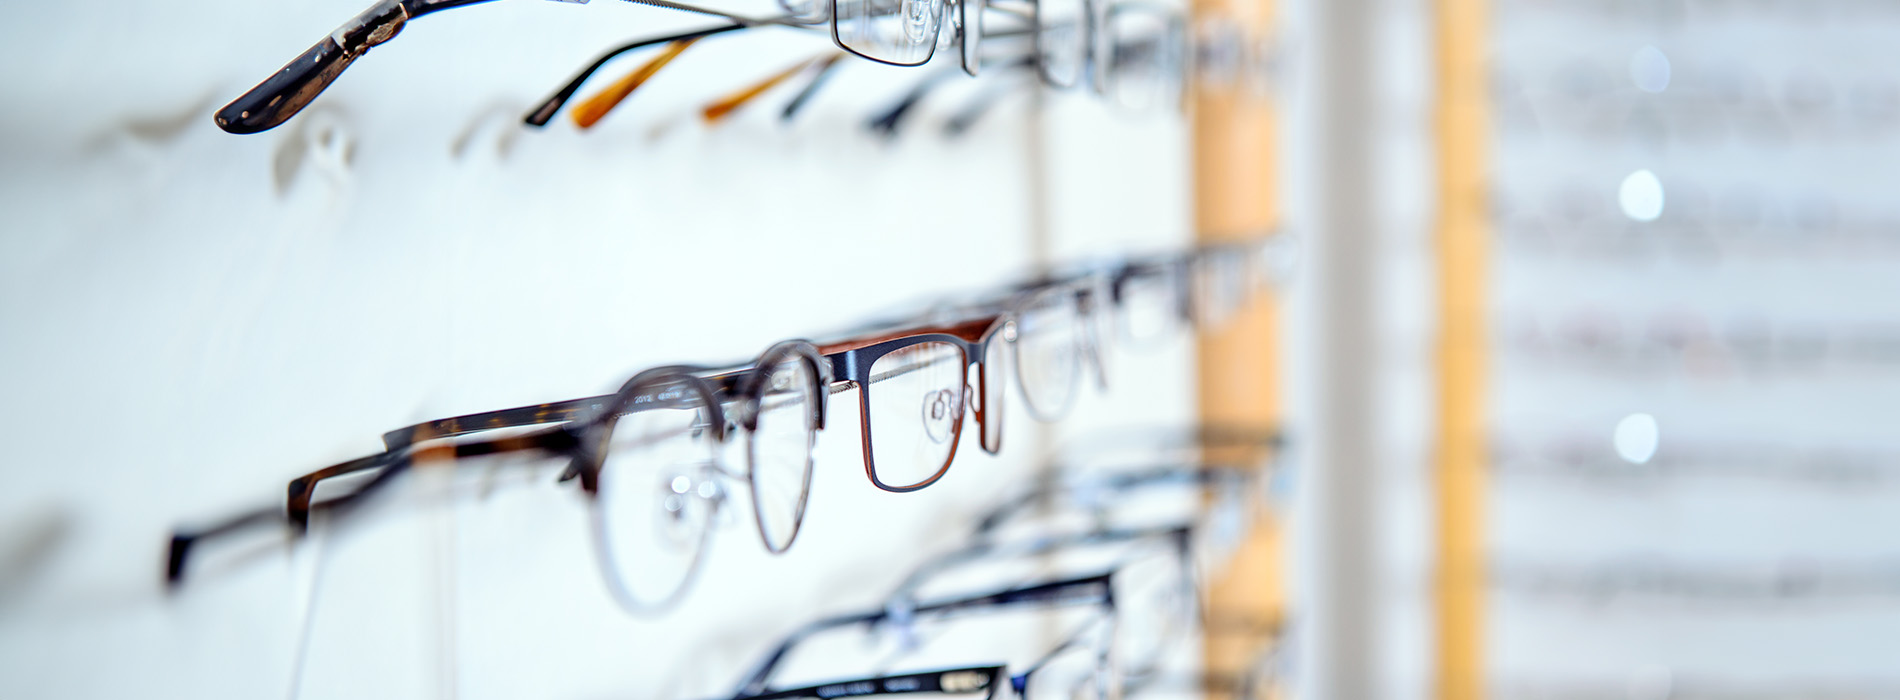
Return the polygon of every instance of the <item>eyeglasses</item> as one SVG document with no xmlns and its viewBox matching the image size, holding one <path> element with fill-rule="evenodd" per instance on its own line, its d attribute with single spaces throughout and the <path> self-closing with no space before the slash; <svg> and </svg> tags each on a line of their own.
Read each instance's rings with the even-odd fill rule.
<svg viewBox="0 0 1900 700">
<path fill-rule="evenodd" d="M 867 476 L 883 490 L 919 490 L 941 478 L 953 460 L 966 404 L 977 415 L 986 451 L 1000 451 L 1003 372 L 1011 365 L 1029 368 L 1023 395 L 1038 401 L 1065 395 L 1074 382 L 1074 338 L 1061 334 L 1065 288 L 1054 287 L 1045 295 L 1025 295 L 1008 310 L 945 326 L 928 325 L 859 336 L 820 349 L 807 341 L 789 341 L 771 347 L 751 364 L 721 371 L 689 366 L 660 367 L 638 374 L 614 394 L 449 418 L 397 429 L 382 436 L 387 451 L 313 472 L 291 481 L 285 509 L 261 509 L 203 529 L 173 533 L 166 580 L 182 582 L 189 554 L 199 541 L 280 522 L 304 532 L 313 512 L 344 512 L 414 465 L 532 451 L 570 460 L 562 479 L 577 479 L 590 497 L 596 545 L 609 588 L 628 610 L 647 611 L 671 604 L 697 570 L 713 517 L 727 496 L 725 481 L 742 480 L 751 494 L 761 541 L 774 554 L 788 548 L 800 529 L 808 500 L 813 443 L 824 422 L 830 394 L 858 387 Z M 734 472 L 719 457 L 721 446 L 740 430 L 746 438 L 746 470 Z M 486 431 L 556 424 L 561 427 L 498 439 L 455 442 L 449 439 Z M 319 487 L 365 473 L 372 478 L 345 495 L 318 499 Z M 1016 358 L 1011 351 L 1018 341 L 1043 350 Z"/>
<path fill-rule="evenodd" d="M 349 67 L 372 48 L 396 37 L 410 20 L 440 11 L 489 2 L 493 0 L 382 0 L 334 31 L 267 79 L 217 112 L 213 120 L 225 131 L 236 134 L 253 134 L 273 128 L 293 117 L 333 83 Z M 725 13 L 662 0 L 641 0 L 645 5 L 725 17 Z M 749 23 L 780 23 L 784 20 L 757 20 L 729 17 Z"/>
<path fill-rule="evenodd" d="M 751 18 L 667 0 L 641 0 L 641 4 L 730 19 L 740 26 L 777 25 L 800 27 L 828 21 L 834 41 L 842 48 L 870 60 L 897 65 L 919 65 L 929 60 L 935 52 L 948 7 L 954 2 L 958 10 L 952 20 L 966 70 L 973 75 L 977 72 L 977 46 L 981 38 L 980 7 L 964 0 L 829 0 L 825 6 L 813 1 L 787 5 L 794 13 L 787 17 Z M 382 0 L 333 32 L 269 78 L 217 112 L 215 122 L 228 133 L 252 134 L 273 128 L 294 116 L 332 84 L 350 65 L 374 47 L 393 39 L 412 19 L 443 10 L 484 3 L 492 0 Z"/>
<path fill-rule="evenodd" d="M 1172 523 L 1193 522 L 1201 533 L 1197 546 L 1215 559 L 1223 558 L 1239 546 L 1267 504 L 1267 486 L 1273 483 L 1274 471 L 1254 464 L 1234 463 L 1189 462 L 1171 466 L 1131 469 L 1065 479 L 1059 484 L 1040 484 L 985 514 L 972 536 L 976 542 L 1006 542 L 1027 537 L 1047 537 L 1054 532 L 1078 536 L 1168 526 Z"/>
<path fill-rule="evenodd" d="M 545 127 L 590 79 L 609 63 L 623 55 L 655 46 L 665 45 L 669 47 L 658 56 L 643 63 L 625 76 L 569 111 L 578 127 L 591 128 L 605 114 L 623 101 L 641 84 L 669 62 L 691 42 L 715 35 L 731 33 L 766 25 L 739 22 L 666 36 L 636 40 L 606 51 L 528 113 L 523 120 L 528 126 Z M 824 83 L 836 61 L 828 61 L 783 110 L 782 119 L 790 119 Z M 744 104 L 796 72 L 795 68 L 764 79 L 761 83 L 721 101 L 730 104 L 728 110 Z M 972 57 L 961 65 L 964 73 L 975 75 L 981 62 L 980 57 Z M 931 83 L 955 73 L 955 69 L 932 73 Z M 1000 34 L 1005 37 L 1024 34 L 1018 30 Z"/>
<path fill-rule="evenodd" d="M 1005 70 L 1035 68 L 1043 84 L 1061 87 L 1077 85 L 1082 74 L 1093 74 L 1095 90 L 1125 108 L 1143 110 L 1166 104 L 1183 105 L 1187 44 L 1185 24 L 1179 13 L 1163 5 L 1135 2 L 1114 3 L 1102 13 L 1080 0 L 1060 0 L 1056 3 L 1036 2 L 1020 7 L 999 4 L 990 8 L 1028 19 L 1028 29 L 1006 29 L 983 36 L 996 38 L 1029 37 L 1033 42 L 1023 55 L 996 55 L 991 60 Z M 663 44 L 669 48 L 572 110 L 577 125 L 588 128 L 688 45 L 699 38 L 767 25 L 756 23 L 735 24 L 631 42 L 606 52 L 528 114 L 523 121 L 532 126 L 545 126 L 587 80 L 613 59 L 632 51 Z M 897 104 L 870 122 L 874 129 L 892 136 L 905 113 L 953 72 L 948 70 L 934 73 Z M 722 114 L 756 97 L 765 90 L 799 72 L 802 62 L 720 102 Z M 833 65 L 828 62 L 784 109 L 783 118 L 788 119 L 811 97 Z M 957 132 L 975 120 L 1001 91 L 993 90 L 945 127 Z M 802 21 L 823 22 L 826 15 L 821 3 L 785 4 Z M 965 56 L 963 71 L 975 76 L 981 56 Z M 911 3 L 908 12 L 931 12 L 926 3 Z M 966 54 L 973 44 L 962 33 Z"/>
<path fill-rule="evenodd" d="M 645 611 L 672 603 L 696 571 L 716 513 L 726 499 L 725 479 L 743 482 L 751 493 L 758 532 L 768 552 L 784 552 L 798 535 L 808 500 L 814 438 L 825 422 L 831 368 L 810 342 L 790 341 L 771 346 L 750 365 L 721 372 L 683 366 L 661 367 L 638 373 L 615 394 L 450 418 L 385 433 L 385 452 L 313 472 L 291 481 L 284 517 L 296 532 L 304 531 L 313 512 L 336 512 L 356 504 L 412 466 L 512 453 L 535 452 L 570 459 L 561 479 L 578 479 L 589 500 L 598 559 L 611 592 L 628 610 Z M 199 531 L 181 531 L 173 535 L 167 579 L 175 584 L 182 580 L 189 551 L 202 539 L 274 521 L 266 509 Z M 345 495 L 318 500 L 317 491 L 326 482 L 368 472 L 372 479 Z M 552 424 L 560 427 L 499 439 L 457 442 L 444 439 L 478 432 Z M 745 471 L 733 472 L 720 458 L 721 446 L 743 432 Z"/>
<path fill-rule="evenodd" d="M 891 625 L 905 630 L 914 618 L 920 591 L 973 577 L 991 580 L 1029 574 L 1046 577 L 1048 566 L 1113 570 L 1112 593 L 1118 607 L 1114 635 L 1120 674 L 1128 683 L 1156 672 L 1165 658 L 1194 627 L 1200 608 L 1192 545 L 1196 528 L 1189 523 L 1154 527 L 1064 534 L 1002 542 L 980 542 L 927 560 L 898 586 L 886 603 Z"/>
<path fill-rule="evenodd" d="M 777 700 L 783 698 L 815 698 L 823 700 L 842 697 L 860 697 L 927 693 L 975 698 L 994 699 L 1006 680 L 1013 684 L 1014 679 L 1007 676 L 1005 665 L 988 665 L 935 670 L 830 682 L 802 687 L 769 691 L 755 694 L 735 696 L 734 700 Z"/>
<path fill-rule="evenodd" d="M 384 451 L 292 479 L 284 506 L 258 509 L 203 528 L 174 530 L 165 578 L 174 586 L 182 581 L 190 555 L 203 541 L 276 525 L 301 535 L 315 512 L 334 518 L 363 502 L 412 467 L 518 453 L 566 459 L 560 480 L 578 480 L 589 498 L 599 563 L 613 594 L 628 610 L 647 611 L 674 601 L 697 570 L 714 519 L 736 481 L 750 493 L 761 542 L 773 554 L 787 550 L 799 532 L 808 502 L 814 440 L 826 424 L 830 395 L 856 387 L 866 476 L 881 489 L 900 492 L 921 489 L 943 477 L 954 459 L 966 410 L 976 415 L 983 450 L 1000 452 L 1005 385 L 1013 374 L 1031 417 L 1054 421 L 1071 409 L 1082 366 L 1100 343 L 1088 318 L 1106 294 L 1100 277 L 1084 276 L 1035 283 L 934 313 L 928 321 L 887 322 L 820 345 L 801 340 L 779 342 L 751 362 L 720 367 L 668 366 L 640 372 L 614 394 L 441 419 L 394 430 L 383 435 Z M 737 470 L 722 458 L 723 446 L 743 436 L 745 464 Z M 508 437 L 477 436 L 488 431 L 512 431 Z"/>
<path fill-rule="evenodd" d="M 1140 109 L 1163 104 L 1182 104 L 1190 41 L 1179 13 L 1162 5 L 1127 1 L 1100 7 L 1092 0 L 1035 0 L 987 5 L 981 0 L 781 0 L 786 16 L 750 17 L 670 0 L 640 0 L 640 4 L 721 18 L 732 24 L 621 46 L 601 58 L 525 120 L 532 125 L 544 125 L 582 82 L 611 58 L 646 46 L 696 40 L 711 35 L 762 26 L 814 29 L 824 24 L 838 48 L 875 62 L 911 67 L 929 62 L 940 45 L 956 44 L 963 70 L 973 76 L 980 72 L 985 7 L 1027 21 L 1028 27 L 1003 29 L 996 36 L 1027 35 L 1032 39 L 1031 58 L 1044 84 L 1061 88 L 1073 87 L 1092 74 L 1095 90 L 1122 105 Z M 300 112 L 369 49 L 393 39 L 412 19 L 443 10 L 484 3 L 492 0 L 383 0 L 357 16 L 214 115 L 216 123 L 228 133 L 253 134 L 276 127 Z M 591 124 L 671 58 L 647 66 L 619 82 L 576 121 Z M 1203 40 L 1201 53 L 1228 54 L 1227 43 Z M 673 46 L 675 56 L 686 44 Z"/>
<path fill-rule="evenodd" d="M 1150 348 L 1189 325 L 1209 330 L 1223 326 L 1254 297 L 1287 276 L 1294 245 L 1282 235 L 1268 235 L 1234 242 L 1209 244 L 1183 255 L 1164 255 L 1126 260 L 1104 269 L 1106 294 L 1114 311 L 1113 316 L 1120 340 L 1135 348 Z"/>
<path fill-rule="evenodd" d="M 1101 25 L 1084 58 L 1052 58 L 1045 51 L 1051 42 L 1041 40 L 1022 53 L 999 56 L 995 62 L 1005 76 L 1022 71 L 1034 71 L 1037 81 L 993 82 L 945 121 L 943 129 L 946 136 L 960 136 L 1005 96 L 1034 84 L 1068 88 L 1079 82 L 1074 76 L 1077 66 L 1086 67 L 1095 92 L 1126 112 L 1141 113 L 1164 107 L 1182 108 L 1185 104 L 1187 46 L 1185 24 L 1178 12 L 1164 6 L 1138 2 L 1111 4 L 1100 21 L 1090 20 L 1086 26 Z M 867 123 L 871 130 L 887 137 L 896 137 L 904 117 L 922 100 L 944 83 L 948 70 L 921 80 L 905 97 Z M 1045 39 L 1049 33 L 1035 32 L 1032 36 Z M 1089 10 L 1090 18 L 1099 13 Z"/>
<path fill-rule="evenodd" d="M 1032 289 L 997 307 L 960 318 L 866 334 L 822 347 L 838 379 L 858 388 L 866 473 L 880 489 L 902 492 L 924 488 L 941 478 L 954 460 L 966 410 L 978 420 L 981 448 L 993 454 L 1001 450 L 1005 378 L 1012 368 L 1029 413 L 1040 420 L 1056 420 L 1070 409 L 1080 371 L 1083 324 L 1074 286 L 1065 284 Z"/>
<path fill-rule="evenodd" d="M 994 593 L 936 601 L 914 608 L 913 613 L 920 618 L 938 619 L 976 614 L 992 614 L 1013 609 L 1046 610 L 1078 606 L 1099 611 L 1101 615 L 1081 625 L 1058 646 L 1018 674 L 1008 677 L 1015 697 L 1038 700 L 1059 696 L 1103 700 L 1119 697 L 1119 677 L 1111 666 L 1114 621 L 1116 604 L 1111 583 L 1115 574 L 1111 572 L 1008 589 Z M 742 680 L 732 700 L 789 697 L 835 697 L 818 694 L 821 689 L 840 689 L 842 695 L 890 695 L 885 675 L 838 681 L 792 690 L 772 690 L 769 684 L 793 651 L 813 637 L 824 632 L 852 627 L 879 628 L 892 622 L 887 610 L 830 617 L 807 624 L 784 639 Z M 955 686 L 968 693 L 996 692 L 1003 666 L 985 666 L 959 669 L 966 672 L 989 670 L 989 685 L 977 685 L 975 676 Z M 897 692 L 926 692 L 904 690 L 901 683 Z"/>
<path fill-rule="evenodd" d="M 922 65 L 933 57 L 947 19 L 954 35 L 952 39 L 958 46 L 962 65 L 972 76 L 977 74 L 979 62 L 978 48 L 983 35 L 982 0 L 818 0 L 781 0 L 780 4 L 795 17 L 828 17 L 832 39 L 840 48 L 873 61 L 900 66 Z M 954 16 L 947 12 L 953 4 L 955 8 Z"/>
</svg>

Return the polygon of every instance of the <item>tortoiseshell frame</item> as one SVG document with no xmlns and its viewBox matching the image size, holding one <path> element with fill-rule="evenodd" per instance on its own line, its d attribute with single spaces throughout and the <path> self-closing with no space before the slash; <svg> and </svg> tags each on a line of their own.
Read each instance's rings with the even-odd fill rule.
<svg viewBox="0 0 1900 700">
<path fill-rule="evenodd" d="M 748 366 L 701 379 L 704 369 L 690 366 L 661 367 L 645 371 L 631 379 L 615 394 L 453 417 L 410 426 L 388 432 L 382 437 L 388 450 L 395 452 L 415 443 L 481 431 L 555 423 L 578 423 L 565 429 L 574 435 L 573 444 L 597 448 L 585 454 L 579 454 L 561 478 L 578 478 L 590 497 L 596 495 L 605 439 L 616 419 L 638 400 L 652 397 L 646 386 L 675 379 L 698 383 L 698 388 L 716 404 L 730 406 L 721 420 L 711 421 L 718 441 L 726 439 L 726 420 L 731 420 L 750 434 L 757 430 L 760 403 L 773 369 L 787 361 L 803 361 L 813 379 L 813 394 L 817 399 L 808 418 L 815 433 L 825 427 L 832 367 L 808 341 L 792 340 L 772 345 Z M 346 473 L 338 469 L 358 464 L 360 460 L 306 475 L 290 482 L 293 520 L 299 503 L 307 504 L 317 481 Z M 774 546 L 766 535 L 758 498 L 752 498 L 761 541 L 771 553 L 783 553 L 801 526 L 811 482 L 809 457 L 792 535 L 785 546 Z M 755 459 L 747 464 L 747 481 L 756 489 Z M 755 448 L 748 446 L 747 457 L 756 457 Z"/>
<path fill-rule="evenodd" d="M 788 360 L 804 361 L 812 379 L 815 402 L 809 415 L 814 432 L 823 429 L 827 413 L 831 366 L 810 342 L 792 339 L 770 347 L 750 366 L 702 378 L 706 368 L 672 365 L 643 371 L 628 381 L 616 394 L 454 417 L 401 428 L 384 435 L 386 451 L 321 469 L 291 480 L 284 509 L 266 508 L 246 513 L 204 529 L 174 531 L 168 550 L 166 580 L 173 587 L 182 581 L 189 553 L 197 541 L 277 522 L 287 523 L 297 535 L 306 531 L 312 510 L 342 511 L 368 497 L 417 462 L 445 461 L 523 451 L 536 451 L 572 459 L 561 479 L 578 478 L 592 503 L 596 502 L 606 440 L 616 419 L 637 403 L 662 405 L 665 397 L 655 394 L 653 387 L 685 382 L 717 404 L 734 406 L 708 421 L 716 440 L 725 441 L 729 420 L 751 432 L 757 429 L 757 403 L 766 391 L 771 369 Z M 372 470 L 380 470 L 369 482 L 348 494 L 312 503 L 317 485 L 324 480 Z M 782 553 L 796 539 L 808 502 L 811 468 L 809 457 L 793 529 L 784 546 L 774 546 L 766 535 L 755 497 L 755 520 L 762 543 L 773 553 Z M 432 441 L 479 431 L 565 422 L 550 429 L 505 438 L 451 444 Z M 748 483 L 757 486 L 753 469 L 748 463 Z"/>
<path fill-rule="evenodd" d="M 977 371 L 977 400 L 970 408 L 978 421 L 980 433 L 987 436 L 990 432 L 983 429 L 992 416 L 990 380 L 1002 381 L 1001 377 L 992 377 L 985 357 L 989 345 L 1014 327 L 1012 314 L 992 314 L 949 325 L 919 327 L 866 336 L 823 346 L 821 350 L 832 365 L 832 374 L 838 381 L 850 381 L 858 388 L 862 447 L 867 477 L 880 489 L 893 492 L 911 492 L 927 487 L 939 480 L 954 462 L 963 425 L 963 411 L 959 409 L 953 424 L 949 450 L 942 465 L 927 479 L 912 485 L 891 485 L 878 477 L 874 459 L 869 397 L 871 370 L 877 360 L 892 352 L 927 342 L 942 342 L 955 346 L 963 354 L 965 378 L 973 366 Z M 980 440 L 985 451 L 995 454 L 1002 448 L 1000 428 L 992 445 L 989 440 Z M 1001 399 L 1000 387 L 993 397 Z"/>
</svg>

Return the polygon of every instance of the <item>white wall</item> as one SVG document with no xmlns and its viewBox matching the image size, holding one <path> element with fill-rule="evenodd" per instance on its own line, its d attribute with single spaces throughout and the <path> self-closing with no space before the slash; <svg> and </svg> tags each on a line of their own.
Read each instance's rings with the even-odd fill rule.
<svg viewBox="0 0 1900 700">
<path fill-rule="evenodd" d="M 0 469 L 0 697 L 694 697 L 726 689 L 771 637 L 818 613 L 866 605 L 927 552 L 952 545 L 972 513 L 1025 471 L 1044 440 L 1019 409 L 1011 412 L 1011 449 L 999 460 L 966 445 L 947 479 L 915 495 L 877 492 L 862 475 L 850 402 L 822 439 L 810 515 L 797 545 L 783 558 L 766 555 L 737 507 L 717 533 L 695 592 L 667 616 L 638 620 L 615 607 L 596 576 L 578 493 L 543 468 L 527 479 L 501 469 L 488 493 L 389 500 L 355 526 L 204 567 L 174 596 L 159 586 L 167 531 L 279 498 L 287 478 L 377 449 L 380 432 L 418 420 L 605 392 L 646 365 L 745 358 L 778 339 L 833 329 L 904 299 L 993 282 L 1030 265 L 1035 250 L 1065 256 L 1187 241 L 1185 130 L 1178 116 L 1129 121 L 1083 95 L 1053 95 L 1038 126 L 1023 95 L 959 142 L 938 138 L 933 127 L 959 100 L 932 101 L 907 138 L 884 144 L 857 126 L 922 73 L 853 62 L 791 128 L 756 107 L 711 130 L 691 119 L 695 106 L 824 46 L 816 37 L 777 30 L 703 41 L 588 134 L 562 121 L 544 132 L 515 133 L 513 117 L 609 44 L 705 22 L 624 3 L 501 2 L 426 17 L 361 61 L 309 111 L 281 129 L 248 138 L 218 132 L 209 113 L 361 9 L 359 0 L 168 3 L 9 4 L 0 11 L 0 93 L 0 231 L 0 382 L 10 453 Z M 1088 425 L 1190 417 L 1190 354 L 1185 342 L 1148 360 L 1124 360 L 1114 395 L 1093 396 L 1062 432 L 1086 435 Z M 1042 215 L 1030 205 L 1037 190 L 1051 193 Z"/>
</svg>

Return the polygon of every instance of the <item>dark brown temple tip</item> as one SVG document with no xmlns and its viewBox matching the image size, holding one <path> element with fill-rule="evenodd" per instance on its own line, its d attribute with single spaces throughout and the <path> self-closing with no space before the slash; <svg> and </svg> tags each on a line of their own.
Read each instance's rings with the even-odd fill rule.
<svg viewBox="0 0 1900 700">
<path fill-rule="evenodd" d="M 334 40 L 326 37 L 268 79 L 217 112 L 214 118 L 220 128 L 231 134 L 253 134 L 268 130 L 282 124 L 303 109 L 334 81 L 353 60 Z"/>
<path fill-rule="evenodd" d="M 168 560 L 165 581 L 168 590 L 177 588 L 183 580 L 185 565 L 190 549 L 196 539 L 195 535 L 180 533 L 173 533 L 168 550 Z"/>
<path fill-rule="evenodd" d="M 283 517 L 280 508 L 266 507 L 237 515 L 217 524 L 201 529 L 175 529 L 170 538 L 167 554 L 166 585 L 168 590 L 176 589 L 183 581 L 188 561 L 197 543 L 207 538 L 218 538 L 237 531 L 246 530 L 281 522 Z"/>
<path fill-rule="evenodd" d="M 370 48 L 398 35 L 409 16 L 398 0 L 385 0 L 355 18 L 286 65 L 275 74 L 217 112 L 213 119 L 223 131 L 235 134 L 254 134 L 276 127 L 297 114 L 333 83 L 350 64 Z"/>
</svg>

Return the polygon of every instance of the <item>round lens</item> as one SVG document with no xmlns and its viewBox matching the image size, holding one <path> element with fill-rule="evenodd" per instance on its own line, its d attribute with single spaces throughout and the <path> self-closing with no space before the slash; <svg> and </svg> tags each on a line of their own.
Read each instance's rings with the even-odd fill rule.
<svg viewBox="0 0 1900 700">
<path fill-rule="evenodd" d="M 920 487 L 930 482 L 946 467 L 953 454 L 964 411 L 966 359 L 960 346 L 948 342 L 928 341 L 893 350 L 873 362 L 868 386 L 862 387 L 866 436 L 871 452 L 874 477 L 883 488 L 904 489 Z"/>
<path fill-rule="evenodd" d="M 1056 420 L 1066 413 L 1073 397 L 1080 365 L 1082 322 L 1079 302 L 1073 289 L 1057 287 L 1040 291 L 1019 308 L 1016 319 L 1016 369 L 1031 415 L 1042 421 Z"/>
<path fill-rule="evenodd" d="M 707 397 L 693 384 L 680 379 L 655 381 L 629 390 L 618 416 L 610 424 L 594 502 L 594 519 L 602 563 L 612 588 L 623 603 L 635 609 L 657 606 L 670 601 L 683 587 L 695 569 L 707 535 L 711 516 L 723 494 L 712 469 L 718 442 L 712 420 L 720 420 Z"/>
<path fill-rule="evenodd" d="M 1037 0 L 1036 21 L 1038 61 L 1044 80 L 1055 87 L 1069 87 L 1078 83 L 1083 72 L 1087 52 L 1088 32 L 1086 6 L 1086 0 Z"/>
<path fill-rule="evenodd" d="M 935 50 L 946 0 L 836 0 L 834 23 L 835 38 L 842 47 L 870 59 L 900 65 L 919 65 L 928 62 Z"/>
<path fill-rule="evenodd" d="M 759 401 L 756 427 L 749 435 L 751 489 L 760 531 L 768 550 L 779 553 L 789 547 L 802 523 L 812 471 L 811 451 L 815 435 L 815 414 L 819 398 L 814 372 L 804 359 L 790 359 L 770 368 Z"/>
</svg>

